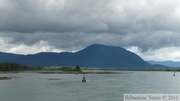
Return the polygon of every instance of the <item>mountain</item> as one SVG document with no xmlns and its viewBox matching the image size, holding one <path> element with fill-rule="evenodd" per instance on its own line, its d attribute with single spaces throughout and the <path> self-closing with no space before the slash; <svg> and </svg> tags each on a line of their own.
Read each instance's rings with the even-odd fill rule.
<svg viewBox="0 0 180 101">
<path fill-rule="evenodd" d="M 66 52 L 58 53 L 40 53 L 32 55 L 28 55 L 24 57 L 18 59 L 14 62 L 30 65 L 51 66 L 52 65 L 70 66 L 74 66 L 79 65 L 85 67 L 132 67 L 130 68 L 137 67 L 150 67 L 151 65 L 143 60 L 138 56 L 135 54 L 124 49 L 120 47 L 108 46 L 104 45 L 94 44 L 80 51 L 73 53 Z"/>
<path fill-rule="evenodd" d="M 127 67 L 131 68 L 136 67 L 148 67 L 152 66 L 150 64 L 146 62 L 137 55 L 124 49 L 120 47 L 110 46 L 95 44 L 94 44 L 76 53 L 77 58 L 81 58 L 83 59 L 78 62 L 80 63 L 80 61 L 84 61 L 82 63 L 82 65 L 93 67 L 95 66 L 96 67 Z"/>
<path fill-rule="evenodd" d="M 155 65 L 153 64 L 158 64 L 170 67 L 180 67 L 180 62 L 166 61 L 148 61 L 150 64 Z"/>
<path fill-rule="evenodd" d="M 121 68 L 119 67 L 130 68 L 135 68 L 148 67 L 152 67 L 152 65 L 142 59 L 142 58 L 135 54 L 120 47 L 110 46 L 103 45 L 97 44 L 93 44 L 95 45 L 91 45 L 84 49 L 74 53 L 69 52 L 53 53 L 48 53 L 44 52 L 36 54 L 28 55 L 18 58 L 12 61 L 14 62 L 29 65 L 48 66 L 58 66 L 56 65 L 63 66 L 77 66 L 77 65 L 85 67 L 104 67 L 102 68 L 114 67 Z"/>
<path fill-rule="evenodd" d="M 9 62 L 15 60 L 24 56 L 24 55 L 13 54 L 9 53 L 0 52 L 0 62 Z"/>
</svg>

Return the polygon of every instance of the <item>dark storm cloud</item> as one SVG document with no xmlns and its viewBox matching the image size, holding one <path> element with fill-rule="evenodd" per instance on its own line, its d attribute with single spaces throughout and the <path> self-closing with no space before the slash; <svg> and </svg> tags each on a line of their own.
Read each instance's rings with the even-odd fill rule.
<svg viewBox="0 0 180 101">
<path fill-rule="evenodd" d="M 145 0 L 133 1 L 134 0 L 129 1 L 119 0 L 99 0 L 95 2 L 91 0 L 32 0 L 27 0 L 29 1 L 21 0 L 3 0 L 1 6 L 0 14 L 2 14 L 1 19 L 0 29 L 3 31 L 13 31 L 26 33 L 30 33 L 39 31 L 52 32 L 105 32 L 123 34 L 145 30 L 167 29 L 166 26 L 172 19 L 170 18 L 175 11 L 174 4 L 170 3 L 166 3 L 160 2 L 161 4 L 157 5 L 155 1 L 153 2 Z M 176 26 L 172 25 L 173 28 L 169 27 L 168 28 L 172 29 Z"/>
<path fill-rule="evenodd" d="M 138 1 L 133 1 L 125 3 L 123 0 L 118 1 L 114 0 L 111 1 L 107 0 L 99 0 L 95 2 L 91 0 L 53 0 L 30 0 L 26 1 L 22 0 L 3 0 L 1 6 L 1 14 L 4 14 L 1 17 L 1 27 L 0 25 L 1 30 L 9 31 L 26 32 L 43 31 L 47 31 L 51 32 L 56 31 L 62 32 L 63 31 L 78 31 L 83 32 L 81 31 L 89 32 L 87 31 L 93 32 L 98 31 L 123 32 L 123 30 L 128 31 L 129 29 L 134 30 L 142 30 L 144 27 L 149 29 L 154 25 L 154 22 L 158 21 L 163 18 L 158 17 L 159 12 L 156 14 L 154 14 L 156 9 L 149 8 L 143 6 L 149 6 L 146 4 L 141 4 L 142 0 L 137 2 Z M 145 3 L 149 3 L 146 0 Z M 167 14 L 169 14 L 168 9 Z M 153 14 L 149 14 L 149 12 L 152 13 Z M 156 19 L 153 17 L 157 17 Z"/>
<path fill-rule="evenodd" d="M 81 0 L 72 0 L 74 1 L 66 0 L 30 0 L 26 1 L 22 0 L 9 0 L 5 1 L 5 0 L 1 2 L 5 4 L 3 5 L 2 6 L 2 10 L 0 10 L 0 13 L 4 15 L 2 17 L 1 15 L 1 20 L 0 29 L 3 31 L 14 31 L 18 32 L 29 33 L 38 31 L 57 32 L 82 31 L 101 31 L 108 30 L 108 25 L 102 22 L 104 19 L 101 14 L 103 14 L 103 11 L 108 12 L 106 13 L 110 12 L 106 6 L 108 2 L 105 0 L 98 2 L 95 3 L 91 1 L 85 0 L 87 1 Z"/>
</svg>

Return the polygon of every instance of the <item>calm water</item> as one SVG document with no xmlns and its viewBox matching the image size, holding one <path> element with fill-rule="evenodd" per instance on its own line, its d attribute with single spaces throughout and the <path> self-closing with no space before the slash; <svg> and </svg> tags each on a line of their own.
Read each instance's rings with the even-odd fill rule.
<svg viewBox="0 0 180 101">
<path fill-rule="evenodd" d="M 165 93 L 180 94 L 180 73 L 177 72 L 175 78 L 172 72 L 126 72 L 122 74 L 86 74 L 87 83 L 83 83 L 81 82 L 83 75 L 67 74 L 44 74 L 28 73 L 6 74 L 0 74 L 0 76 L 11 76 L 14 78 L 11 80 L 0 80 L 0 100 L 3 101 L 123 101 L 123 94 L 134 93 L 148 93 L 155 94 L 160 93 L 167 94 Z M 47 80 L 52 78 L 58 80 Z"/>
</svg>

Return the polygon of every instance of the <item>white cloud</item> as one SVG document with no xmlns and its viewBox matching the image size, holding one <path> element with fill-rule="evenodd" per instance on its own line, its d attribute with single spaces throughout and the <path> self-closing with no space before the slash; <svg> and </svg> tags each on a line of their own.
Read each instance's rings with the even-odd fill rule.
<svg viewBox="0 0 180 101">
<path fill-rule="evenodd" d="M 142 54 L 141 49 L 137 48 L 139 47 L 133 46 L 131 47 L 129 47 L 126 49 L 137 54 L 145 60 L 151 60 L 155 61 L 153 60 L 160 61 L 167 61 L 172 60 L 170 61 L 175 61 L 179 62 L 180 60 L 180 47 L 164 47 L 159 49 L 155 49 L 155 50 L 150 49 L 147 51 L 143 53 Z"/>
<path fill-rule="evenodd" d="M 8 50 L 6 51 L 10 53 L 25 54 L 32 54 L 42 52 L 61 52 L 64 50 L 56 49 L 55 47 L 51 47 L 48 43 L 49 42 L 41 41 L 40 42 L 32 45 L 33 46 L 28 46 L 24 44 L 16 45 L 18 46 L 13 46 Z"/>
</svg>

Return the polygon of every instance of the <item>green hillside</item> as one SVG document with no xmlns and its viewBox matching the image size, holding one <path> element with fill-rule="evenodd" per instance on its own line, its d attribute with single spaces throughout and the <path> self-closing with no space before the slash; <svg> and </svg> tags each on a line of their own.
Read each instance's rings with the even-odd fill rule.
<svg viewBox="0 0 180 101">
<path fill-rule="evenodd" d="M 37 66 L 28 66 L 15 63 L 11 62 L 0 62 L 0 71 L 17 71 L 30 70 L 39 70 L 43 69 L 43 67 Z"/>
</svg>

